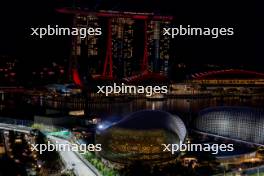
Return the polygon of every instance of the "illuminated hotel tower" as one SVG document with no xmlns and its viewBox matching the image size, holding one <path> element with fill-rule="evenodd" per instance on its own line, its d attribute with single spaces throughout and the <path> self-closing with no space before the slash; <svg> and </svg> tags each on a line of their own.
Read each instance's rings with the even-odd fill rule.
<svg viewBox="0 0 264 176">
<path fill-rule="evenodd" d="M 100 47 L 103 43 L 102 38 L 101 36 L 91 35 L 87 35 L 87 38 L 73 37 L 72 42 L 72 56 L 75 63 L 75 67 L 78 65 L 76 65 L 78 62 L 79 68 L 81 73 L 86 73 L 81 76 L 86 77 L 90 74 L 95 74 L 100 72 L 100 65 L 98 68 L 98 63 L 102 63 L 102 59 L 99 59 L 104 57 L 104 54 L 100 52 Z M 101 24 L 99 18 L 93 15 L 76 15 L 74 19 L 74 26 L 78 28 L 89 28 L 87 27 L 97 28 L 101 27 Z"/>
<path fill-rule="evenodd" d="M 133 28 L 135 24 L 134 25 L 134 20 L 130 18 L 115 18 L 113 19 L 112 20 L 112 43 L 113 41 L 112 47 L 113 61 L 114 67 L 119 70 L 118 71 L 117 73 L 120 78 L 131 76 L 133 68 L 132 67 L 133 62 L 135 62 L 134 51 L 134 44 L 133 40 L 134 36 L 134 32 Z"/>
<path fill-rule="evenodd" d="M 111 52 L 113 61 L 113 70 L 118 78 L 126 77 L 131 76 L 132 70 L 132 62 L 134 62 L 134 45 L 133 41 L 134 33 L 133 28 L 134 24 L 134 20 L 130 18 L 115 18 L 107 19 L 111 21 L 110 26 L 106 26 L 107 23 L 106 20 L 98 17 L 94 15 L 76 15 L 74 20 L 75 22 L 74 26 L 79 28 L 84 27 L 94 27 L 92 28 L 104 27 L 108 28 L 111 27 L 111 37 L 112 41 Z M 81 71 L 82 73 L 86 71 L 90 74 L 100 74 L 103 70 L 103 64 L 106 51 L 102 51 L 105 47 L 106 37 L 109 36 L 106 30 L 102 29 L 106 34 L 102 36 L 91 36 L 87 35 L 87 37 L 82 39 L 79 37 L 74 38 L 72 44 L 73 46 L 72 55 L 81 67 Z"/>
<path fill-rule="evenodd" d="M 170 37 L 167 35 L 163 35 L 163 28 L 166 28 L 170 26 L 170 22 L 168 21 L 154 21 L 154 20 L 149 22 L 148 27 L 149 34 L 148 37 L 148 48 L 149 62 L 151 71 L 163 73 L 163 74 L 168 75 L 168 67 L 170 55 Z"/>
<path fill-rule="evenodd" d="M 57 11 L 61 13 L 72 14 L 74 19 L 73 27 L 85 27 L 102 28 L 102 36 L 88 36 L 82 40 L 80 37 L 72 37 L 72 55 L 70 63 L 70 70 L 73 70 L 73 79 L 79 81 L 92 75 L 93 78 L 106 78 L 111 79 L 128 77 L 148 71 L 167 75 L 170 55 L 169 52 L 170 38 L 161 34 L 163 33 L 162 29 L 169 26 L 173 18 L 170 16 L 158 16 L 151 13 L 119 12 L 121 11 L 104 11 L 90 12 L 76 9 L 62 8 Z M 78 71 L 80 75 L 76 75 Z M 95 77 L 95 75 L 99 75 L 99 77 Z"/>
</svg>

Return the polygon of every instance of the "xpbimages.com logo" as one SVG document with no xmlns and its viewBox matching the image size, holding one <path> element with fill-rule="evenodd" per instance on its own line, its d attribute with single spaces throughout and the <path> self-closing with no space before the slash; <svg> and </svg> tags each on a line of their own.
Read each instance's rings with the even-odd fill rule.
<svg viewBox="0 0 264 176">
<path fill-rule="evenodd" d="M 81 38 L 85 38 L 88 36 L 98 35 L 102 35 L 102 33 L 101 28 L 97 28 L 87 27 L 89 28 L 83 27 L 74 27 L 70 28 L 66 27 L 59 27 L 58 25 L 50 26 L 52 25 L 47 25 L 47 27 L 33 28 L 31 28 L 31 36 L 36 36 L 40 38 L 42 38 L 45 36 L 78 36 Z"/>
<path fill-rule="evenodd" d="M 170 152 L 171 154 L 175 154 L 179 152 L 187 152 L 185 151 L 194 152 L 210 152 L 213 154 L 218 154 L 220 150 L 220 152 L 226 152 L 226 151 L 230 152 L 234 151 L 234 145 L 232 144 L 216 144 L 209 143 L 197 144 L 187 143 L 187 144 L 180 141 L 180 143 L 178 144 L 162 144 L 163 152 Z"/>
<path fill-rule="evenodd" d="M 105 96 L 109 96 L 111 94 L 129 94 L 133 95 L 140 94 L 144 94 L 147 96 L 151 96 L 154 94 L 167 94 L 168 92 L 168 86 L 143 86 L 125 85 L 123 82 L 121 85 L 117 85 L 115 82 L 113 85 L 103 86 L 97 86 L 98 90 L 97 93 L 100 94 L 105 94 Z"/>
<path fill-rule="evenodd" d="M 47 144 L 31 144 L 31 151 L 35 151 L 40 153 L 41 154 L 46 151 L 64 151 L 62 152 L 69 151 L 78 152 L 83 154 L 87 152 L 88 151 L 93 151 L 93 152 L 97 151 L 101 151 L 102 149 L 101 144 L 87 144 L 89 145 L 84 144 L 80 144 L 80 145 L 73 143 L 57 143 L 59 142 L 52 143 L 49 141 L 48 140 Z"/>
<path fill-rule="evenodd" d="M 212 38 L 217 38 L 221 36 L 230 36 L 234 35 L 234 28 L 227 27 L 229 28 L 222 27 L 220 28 L 216 27 L 212 28 L 206 27 L 193 27 L 190 25 L 179 25 L 178 27 L 168 28 L 163 28 L 163 35 L 166 35 L 172 37 L 170 38 L 174 38 L 177 36 L 209 36 Z"/>
</svg>

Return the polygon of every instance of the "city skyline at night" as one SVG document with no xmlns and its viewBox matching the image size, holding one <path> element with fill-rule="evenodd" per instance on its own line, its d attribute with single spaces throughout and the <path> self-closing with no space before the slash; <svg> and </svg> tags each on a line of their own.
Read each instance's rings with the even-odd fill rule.
<svg viewBox="0 0 264 176">
<path fill-rule="evenodd" d="M 258 65 L 257 63 L 261 62 L 263 56 L 258 44 L 263 36 L 261 32 L 259 20 L 263 14 L 258 10 L 257 4 L 252 2 L 249 6 L 243 3 L 228 2 L 229 6 L 224 6 L 225 2 L 214 6 L 215 10 L 207 10 L 206 6 L 207 2 L 201 3 L 192 3 L 197 5 L 195 9 L 190 5 L 188 9 L 188 4 L 183 2 L 179 2 L 179 6 L 175 7 L 169 3 L 162 3 L 157 1 L 156 6 L 155 3 L 150 3 L 146 0 L 147 5 L 155 6 L 157 10 L 160 4 L 161 10 L 157 14 L 164 12 L 166 16 L 169 12 L 169 15 L 175 16 L 175 24 L 188 24 L 198 26 L 221 26 L 234 27 L 235 33 L 234 37 L 217 40 L 213 40 L 204 38 L 178 38 L 172 41 L 175 49 L 173 55 L 178 62 L 199 63 L 225 63 L 238 64 L 238 60 L 246 64 Z M 43 1 L 41 6 L 34 6 L 34 3 L 26 2 L 19 4 L 20 8 L 12 7 L 11 3 L 3 2 L 7 4 L 2 12 L 3 17 L 5 13 L 12 12 L 11 18 L 15 20 L 14 16 L 18 16 L 20 25 L 16 25 L 3 19 L 3 26 L 9 26 L 12 28 L 1 27 L 1 33 L 2 39 L 1 46 L 3 46 L 1 50 L 2 55 L 14 55 L 20 58 L 24 61 L 28 61 L 30 59 L 34 61 L 36 57 L 41 56 L 44 62 L 53 59 L 62 61 L 69 56 L 69 52 L 65 52 L 65 48 L 70 48 L 70 39 L 66 37 L 51 37 L 43 41 L 30 36 L 30 27 L 41 26 L 45 24 L 60 24 L 67 26 L 71 26 L 71 20 L 64 16 L 57 13 L 56 8 L 65 6 L 63 2 L 59 2 Z M 119 10 L 113 7 L 107 2 L 102 1 L 102 8 L 108 10 Z M 21 45 L 22 41 L 28 41 L 26 46 Z M 14 46 L 10 47 L 12 41 L 16 41 Z M 239 10 L 233 15 L 232 9 Z M 125 7 L 124 3 L 119 2 L 121 7 Z M 72 6 L 72 2 L 65 5 Z M 177 10 L 170 10 L 173 6 Z M 194 16 L 190 11 L 192 7 Z M 134 6 L 139 2 L 134 1 Z M 109 5 L 109 9 L 106 9 L 107 5 Z M 55 51 L 54 46 L 57 46 Z"/>
<path fill-rule="evenodd" d="M 263 24 L 264 14 L 262 8 L 264 4 L 256 1 L 244 2 L 236 0 L 212 1 L 130 0 L 31 0 L 16 2 L 12 0 L 1 2 L 0 11 L 0 176 L 47 176 L 231 176 L 264 176 L 264 142 L 263 138 L 264 98 Z"/>
<path fill-rule="evenodd" d="M 47 1 L 43 1 L 41 6 L 34 7 L 34 2 L 21 3 L 21 8 L 12 7 L 12 4 L 5 2 L 7 8 L 3 9 L 2 13 L 5 13 L 8 9 L 12 9 L 11 20 L 16 15 L 20 19 L 17 26 L 3 18 L 3 26 L 10 26 L 7 31 L 6 27 L 1 28 L 1 35 L 2 37 L 0 54 L 6 57 L 16 58 L 17 62 L 17 69 L 22 77 L 26 78 L 36 70 L 36 67 L 50 67 L 54 62 L 64 66 L 64 74 L 71 72 L 69 67 L 77 63 L 70 63 L 72 52 L 72 40 L 70 36 L 49 36 L 42 40 L 30 35 L 30 27 L 44 27 L 49 24 L 65 27 L 69 27 L 73 26 L 73 20 L 71 15 L 66 15 L 57 11 L 58 9 L 67 7 L 72 8 L 78 8 L 78 4 L 83 11 L 93 12 L 98 10 L 127 11 L 139 13 L 145 12 L 160 15 L 170 15 L 174 17 L 169 26 L 176 27 L 180 25 L 190 25 L 194 27 L 234 27 L 234 36 L 227 36 L 215 39 L 203 36 L 179 36 L 169 41 L 160 34 L 161 40 L 166 42 L 158 42 L 155 36 L 148 31 L 148 66 L 150 70 L 164 73 L 172 79 L 179 80 L 186 79 L 189 75 L 204 71 L 227 69 L 238 69 L 253 70 L 263 72 L 263 68 L 261 65 L 263 55 L 259 43 L 263 37 L 258 21 L 262 13 L 259 13 L 257 3 L 253 3 L 248 6 L 243 3 L 229 3 L 229 6 L 220 5 L 214 6 L 214 11 L 207 9 L 206 6 L 207 2 L 201 3 L 189 3 L 196 5 L 196 9 L 183 2 L 178 2 L 179 6 L 175 7 L 168 2 L 155 1 L 155 2 L 146 1 L 141 8 L 137 7 L 138 1 L 128 1 L 124 3 L 117 1 L 114 4 L 107 1 L 96 1 L 88 3 L 84 1 L 59 1 L 55 2 Z M 121 42 L 121 40 L 114 40 L 113 45 L 121 47 L 121 44 L 123 49 L 117 49 L 112 53 L 114 62 L 114 68 L 115 76 L 120 78 L 134 75 L 139 72 L 139 68 L 142 67 L 143 53 L 143 38 L 144 24 L 137 24 L 140 22 L 136 22 L 132 26 L 137 26 L 135 32 L 123 34 L 128 42 Z M 82 68 L 80 72 L 85 72 L 84 77 L 88 78 L 90 73 L 95 74 L 101 74 L 104 70 L 105 57 L 107 52 L 101 49 L 106 47 L 107 22 L 98 21 L 104 31 L 102 36 L 97 38 L 91 36 L 88 40 L 89 46 L 87 53 L 92 59 L 88 60 L 84 59 L 80 63 Z M 247 7 L 250 10 L 248 14 L 243 13 Z M 234 8 L 238 9 L 234 16 L 232 10 Z M 150 27 L 159 25 L 154 23 L 147 26 Z M 158 51 L 157 47 L 162 47 L 162 51 Z M 121 59 L 121 56 L 127 57 L 130 59 Z M 86 46 L 82 44 L 82 48 L 86 50 Z M 161 58 L 167 58 L 169 54 L 169 61 Z M 28 71 L 23 71 L 26 66 Z M 128 39 L 133 37 L 133 41 Z M 98 53 L 98 59 L 95 57 Z M 248 20 L 251 18 L 256 20 Z"/>
</svg>

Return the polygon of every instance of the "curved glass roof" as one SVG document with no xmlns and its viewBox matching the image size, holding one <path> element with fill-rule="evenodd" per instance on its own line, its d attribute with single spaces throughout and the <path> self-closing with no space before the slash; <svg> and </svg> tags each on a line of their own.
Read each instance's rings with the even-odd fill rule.
<svg viewBox="0 0 264 176">
<path fill-rule="evenodd" d="M 153 110 L 145 110 L 141 111 L 138 111 L 133 113 L 129 115 L 119 122 L 110 128 L 114 128 L 114 127 L 138 130 L 146 130 L 163 129 L 177 134 L 182 141 L 183 141 L 186 135 L 186 128 L 183 122 L 179 117 L 163 111 Z"/>
</svg>

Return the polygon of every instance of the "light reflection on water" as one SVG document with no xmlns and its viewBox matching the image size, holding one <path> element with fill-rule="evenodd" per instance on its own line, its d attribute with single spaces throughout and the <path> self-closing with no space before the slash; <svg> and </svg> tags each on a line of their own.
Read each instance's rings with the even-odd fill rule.
<svg viewBox="0 0 264 176">
<path fill-rule="evenodd" d="M 164 100 L 156 101 L 151 101 L 144 99 L 134 99 L 130 101 L 100 100 L 96 102 L 89 103 L 85 106 L 85 100 L 71 100 L 71 98 L 61 99 L 60 101 L 48 100 L 40 96 L 41 97 L 31 97 L 30 103 L 37 107 L 61 109 L 85 110 L 84 109 L 86 106 L 88 114 L 97 114 L 101 116 L 112 115 L 123 115 L 140 110 L 148 109 L 155 110 L 162 110 L 170 112 L 174 114 L 183 115 L 194 115 L 202 109 L 209 107 L 220 106 L 243 106 L 264 108 L 264 97 L 241 98 L 237 97 L 228 97 L 206 98 L 169 98 Z M 6 106 L 0 106 L 0 112 L 2 112 L 6 109 L 10 109 L 12 105 L 16 110 L 21 105 L 14 100 L 13 99 L 13 103 L 2 104 Z M 12 101 L 12 99 L 8 99 L 8 101 Z"/>
<path fill-rule="evenodd" d="M 237 98 L 231 97 L 233 98 L 214 98 L 192 99 L 167 99 L 163 101 L 150 101 L 143 99 L 136 99 L 132 101 L 128 102 L 116 102 L 104 103 L 88 104 L 88 111 L 95 113 L 108 112 L 112 114 L 127 114 L 127 113 L 145 109 L 159 110 L 163 110 L 168 111 L 174 113 L 182 114 L 189 113 L 196 113 L 203 109 L 208 107 L 221 106 L 245 106 L 262 108 L 264 104 L 264 98 L 255 98 L 249 99 Z"/>
</svg>

